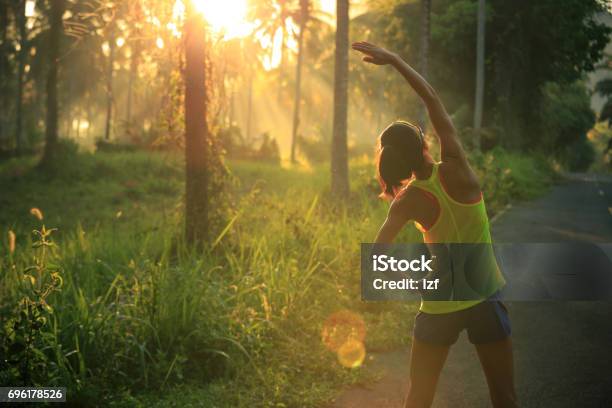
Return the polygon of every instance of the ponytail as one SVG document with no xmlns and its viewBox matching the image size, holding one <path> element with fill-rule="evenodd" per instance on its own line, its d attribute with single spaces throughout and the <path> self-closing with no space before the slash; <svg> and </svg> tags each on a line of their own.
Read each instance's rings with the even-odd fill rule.
<svg viewBox="0 0 612 408">
<path fill-rule="evenodd" d="M 379 139 L 379 147 L 377 161 L 377 177 L 382 190 L 381 198 L 395 198 L 395 188 L 401 186 L 404 181 L 412 177 L 413 171 L 421 167 L 424 161 L 423 153 L 424 145 L 422 132 L 419 127 L 412 125 L 407 122 L 394 122 L 383 131 Z"/>
</svg>

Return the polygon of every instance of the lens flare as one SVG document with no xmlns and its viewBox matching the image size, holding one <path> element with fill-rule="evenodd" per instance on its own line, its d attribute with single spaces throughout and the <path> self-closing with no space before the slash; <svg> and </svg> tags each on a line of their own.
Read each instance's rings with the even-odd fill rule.
<svg viewBox="0 0 612 408">
<path fill-rule="evenodd" d="M 340 364 L 347 368 L 358 367 L 363 363 L 366 353 L 364 343 L 366 332 L 365 320 L 358 314 L 345 309 L 331 314 L 326 320 L 323 326 L 322 333 L 322 341 L 329 350 L 336 352 Z"/>
<path fill-rule="evenodd" d="M 322 340 L 326 347 L 332 351 L 337 351 L 346 342 L 350 340 L 364 341 L 366 332 L 365 322 L 359 314 L 346 310 L 341 310 L 334 313 L 327 318 L 324 324 L 322 332 Z"/>
<path fill-rule="evenodd" d="M 360 366 L 363 362 L 365 358 L 366 354 L 365 346 L 362 342 L 357 340 L 352 339 L 347 341 L 341 345 L 337 352 L 338 360 L 341 365 L 347 368 L 356 368 Z"/>
</svg>

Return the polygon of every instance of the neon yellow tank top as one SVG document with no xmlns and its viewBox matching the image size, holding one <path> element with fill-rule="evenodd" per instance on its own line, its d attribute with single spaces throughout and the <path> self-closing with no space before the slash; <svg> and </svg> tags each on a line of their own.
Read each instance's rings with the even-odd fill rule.
<svg viewBox="0 0 612 408">
<path fill-rule="evenodd" d="M 441 183 L 438 170 L 440 163 L 434 163 L 431 176 L 427 180 L 413 179 L 408 185 L 427 191 L 435 197 L 440 207 L 440 212 L 437 219 L 429 229 L 425 230 L 419 223 L 415 222 L 417 228 L 422 232 L 425 243 L 480 243 L 491 244 L 492 242 L 484 198 L 473 204 L 460 203 L 452 198 L 445 190 Z M 421 301 L 420 310 L 427 313 L 447 313 L 469 308 L 481 302 L 504 286 L 505 282 L 493 255 L 486 271 L 486 288 L 489 293 L 482 299 L 473 300 Z M 462 278 L 463 274 L 459 271 L 455 278 L 455 285 L 463 284 Z"/>
</svg>

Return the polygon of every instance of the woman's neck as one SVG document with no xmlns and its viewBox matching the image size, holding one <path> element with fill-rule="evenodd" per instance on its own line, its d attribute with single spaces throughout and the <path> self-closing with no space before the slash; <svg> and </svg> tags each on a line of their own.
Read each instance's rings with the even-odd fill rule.
<svg viewBox="0 0 612 408">
<path fill-rule="evenodd" d="M 413 172 L 416 178 L 422 180 L 427 180 L 431 175 L 433 171 L 433 167 L 434 163 L 433 162 L 430 158 L 426 157 L 422 166 L 417 170 Z"/>
</svg>

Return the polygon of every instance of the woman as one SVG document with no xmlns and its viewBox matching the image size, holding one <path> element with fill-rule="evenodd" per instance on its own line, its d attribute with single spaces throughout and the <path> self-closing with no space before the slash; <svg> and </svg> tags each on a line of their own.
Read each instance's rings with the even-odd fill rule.
<svg viewBox="0 0 612 408">
<path fill-rule="evenodd" d="M 376 243 L 391 243 L 408 221 L 414 221 L 423 234 L 424 241 L 431 246 L 438 244 L 478 244 L 482 247 L 490 247 L 491 240 L 488 220 L 478 178 L 470 166 L 452 121 L 434 89 L 409 65 L 397 55 L 385 49 L 366 42 L 357 42 L 352 45 L 353 49 L 364 54 L 363 61 L 377 65 L 392 65 L 403 77 L 424 102 L 440 144 L 441 162 L 436 163 L 429 154 L 420 128 L 407 122 L 394 122 L 383 131 L 379 141 L 378 164 L 378 178 L 383 191 L 381 196 L 392 200 L 388 215 L 376 238 Z M 438 378 L 451 346 L 457 339 L 460 332 L 466 328 L 470 340 L 475 346 L 487 380 L 492 402 L 495 407 L 517 407 L 514 388 L 512 347 L 509 321 L 505 307 L 497 298 L 497 292 L 505 283 L 494 261 L 494 267 L 488 269 L 486 296 L 478 299 L 435 301 L 424 300 L 416 317 L 411 353 L 410 386 L 405 407 L 427 407 L 432 404 Z"/>
</svg>

